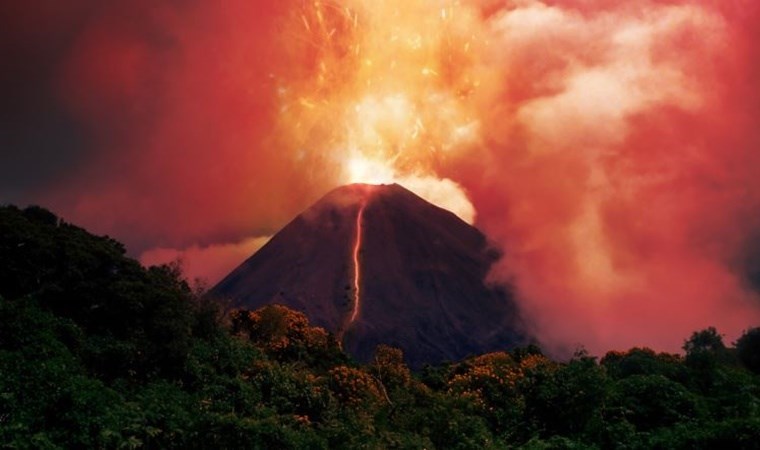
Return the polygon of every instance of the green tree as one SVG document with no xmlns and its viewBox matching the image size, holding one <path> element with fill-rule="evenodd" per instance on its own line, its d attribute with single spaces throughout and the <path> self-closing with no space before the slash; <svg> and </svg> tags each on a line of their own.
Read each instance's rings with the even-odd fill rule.
<svg viewBox="0 0 760 450">
<path fill-rule="evenodd" d="M 304 314 L 280 305 L 268 305 L 253 311 L 242 310 L 231 313 L 233 333 L 247 337 L 253 344 L 262 349 L 267 356 L 281 362 L 300 362 L 312 366 L 316 366 L 325 371 L 334 366 L 347 363 L 347 359 L 334 335 L 319 327 L 311 326 L 307 318 Z"/>
<path fill-rule="evenodd" d="M 381 382 L 384 389 L 389 389 L 402 388 L 408 386 L 411 380 L 411 373 L 404 361 L 402 350 L 386 345 L 381 344 L 376 347 L 373 360 L 370 364 L 370 373 L 374 376 Z"/>
<path fill-rule="evenodd" d="M 717 331 L 715 327 L 709 327 L 703 330 L 695 332 L 692 335 L 685 343 L 683 348 L 687 355 L 692 355 L 702 353 L 711 353 L 715 354 L 725 351 L 726 349 L 722 336 Z"/>
<path fill-rule="evenodd" d="M 683 386 L 661 375 L 633 375 L 616 382 L 606 406 L 608 409 L 619 408 L 624 419 L 635 426 L 638 431 L 647 431 L 657 428 L 671 426 L 679 422 L 699 418 L 697 398 Z"/>
<path fill-rule="evenodd" d="M 675 354 L 663 353 L 657 353 L 653 350 L 648 348 L 633 348 L 625 352 L 615 351 L 609 352 L 601 359 L 600 363 L 610 377 L 614 379 L 620 379 L 635 375 L 662 375 L 674 381 L 683 383 L 688 377 L 688 370 L 683 364 L 683 357 Z"/>
<path fill-rule="evenodd" d="M 760 374 L 760 327 L 756 327 L 745 331 L 735 344 L 738 358 L 746 368 L 756 374 Z"/>
<path fill-rule="evenodd" d="M 525 397 L 526 419 L 542 436 L 562 435 L 567 436 L 578 436 L 585 432 L 589 425 L 601 417 L 601 408 L 607 396 L 607 383 L 606 374 L 594 359 L 580 352 L 568 364 L 556 365 L 554 369 L 544 363 L 526 371 L 524 384 L 521 389 Z"/>
<path fill-rule="evenodd" d="M 686 353 L 685 361 L 687 366 L 692 370 L 691 380 L 695 386 L 704 391 L 712 389 L 719 383 L 721 377 L 720 370 L 721 364 L 725 364 L 729 358 L 728 352 L 721 336 L 713 326 L 706 329 L 694 332 L 690 338 L 685 341 L 683 348 Z"/>
</svg>

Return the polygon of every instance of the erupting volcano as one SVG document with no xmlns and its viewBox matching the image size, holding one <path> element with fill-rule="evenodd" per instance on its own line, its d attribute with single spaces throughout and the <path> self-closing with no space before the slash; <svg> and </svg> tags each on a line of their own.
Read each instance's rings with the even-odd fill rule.
<svg viewBox="0 0 760 450">
<path fill-rule="evenodd" d="M 411 366 L 460 359 L 470 354 L 502 349 L 523 342 L 517 310 L 507 289 L 485 285 L 484 279 L 497 254 L 488 248 L 485 236 L 452 213 L 429 203 L 399 185 L 376 185 L 354 184 L 335 189 L 301 214 L 272 238 L 270 242 L 231 273 L 213 289 L 215 294 L 231 298 L 241 306 L 252 309 L 271 303 L 279 303 L 305 312 L 312 322 L 333 332 L 341 339 L 345 350 L 361 361 L 369 360 L 377 344 L 385 343 L 402 348 Z"/>
</svg>

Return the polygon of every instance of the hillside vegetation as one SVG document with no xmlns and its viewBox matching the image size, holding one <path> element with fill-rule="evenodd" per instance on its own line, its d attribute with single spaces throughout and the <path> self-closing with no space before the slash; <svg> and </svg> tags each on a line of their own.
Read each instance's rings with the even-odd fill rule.
<svg viewBox="0 0 760 450">
<path fill-rule="evenodd" d="M 125 255 L 124 246 L 107 237 L 96 237 L 36 206 L 22 210 L 11 206 L 0 208 L 0 448 L 251 448 L 255 449 L 422 448 L 462 449 L 507 448 L 547 449 L 552 448 L 757 448 L 760 426 L 760 329 L 748 330 L 735 346 L 726 346 L 715 329 L 697 331 L 684 342 L 685 356 L 657 353 L 645 347 L 610 353 L 599 359 L 580 352 L 568 362 L 556 362 L 544 356 L 536 346 L 470 357 L 465 360 L 409 372 L 398 349 L 380 345 L 371 364 L 357 365 L 345 355 L 332 335 L 309 324 L 304 314 L 274 305 L 254 311 L 231 310 L 191 289 L 174 266 L 145 268 Z"/>
</svg>

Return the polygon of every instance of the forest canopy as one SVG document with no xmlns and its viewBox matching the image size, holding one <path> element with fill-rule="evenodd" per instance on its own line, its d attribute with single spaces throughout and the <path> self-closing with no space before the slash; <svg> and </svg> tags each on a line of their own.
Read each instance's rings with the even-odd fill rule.
<svg viewBox="0 0 760 450">
<path fill-rule="evenodd" d="M 570 361 L 553 361 L 535 345 L 472 357 L 411 372 L 398 349 L 381 344 L 369 364 L 358 364 L 344 353 L 334 335 L 311 325 L 303 314 L 274 304 L 255 311 L 237 310 L 190 287 L 177 265 L 146 268 L 126 256 L 124 246 L 109 237 L 97 237 L 41 208 L 0 207 L 0 442 L 1 448 L 450 448 L 463 449 L 500 448 L 756 448 L 760 429 L 760 328 L 749 329 L 736 343 L 725 343 L 717 329 L 709 328 L 684 338 L 684 355 L 660 353 L 644 347 L 610 352 L 598 359 L 579 350 Z"/>
</svg>

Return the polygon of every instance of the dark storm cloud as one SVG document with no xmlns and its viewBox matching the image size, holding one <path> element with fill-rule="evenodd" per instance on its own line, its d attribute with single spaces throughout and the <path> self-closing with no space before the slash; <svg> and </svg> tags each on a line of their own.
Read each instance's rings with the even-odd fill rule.
<svg viewBox="0 0 760 450">
<path fill-rule="evenodd" d="M 83 38 L 92 26 L 110 17 L 110 24 L 122 29 L 126 28 L 156 48 L 166 48 L 172 45 L 155 25 L 144 19 L 147 2 L 102 2 L 90 0 L 57 1 L 34 0 L 25 2 L 6 2 L 0 5 L 0 61 L 4 62 L 0 75 L 0 183 L 0 202 L 24 204 L 44 202 L 46 192 L 83 181 L 81 177 L 94 176 L 86 170 L 93 156 L 115 150 L 115 146 L 104 146 L 94 138 L 98 135 L 109 135 L 112 142 L 128 140 L 135 124 L 124 120 L 124 111 L 104 111 L 100 121 L 84 120 L 79 111 L 72 110 L 71 96 L 86 97 L 93 87 L 87 83 L 62 83 L 62 79 Z M 103 103 L 103 107 L 113 107 L 102 99 L 90 98 L 93 103 Z"/>
<path fill-rule="evenodd" d="M 62 103 L 55 88 L 58 67 L 65 60 L 67 52 L 90 15 L 96 2 L 89 5 L 73 2 L 64 7 L 55 4 L 60 2 L 33 1 L 29 2 L 5 2 L 0 8 L 0 61 L 4 62 L 0 75 L 0 177 L 0 202 L 27 203 L 35 201 L 35 194 L 54 186 L 84 163 L 89 153 L 83 131 Z"/>
<path fill-rule="evenodd" d="M 284 223 L 325 189 L 311 189 L 319 175 L 309 180 L 295 176 L 289 157 L 263 141 L 270 127 L 274 88 L 270 73 L 275 60 L 283 61 L 272 44 L 277 34 L 275 23 L 288 9 L 287 2 L 233 0 L 222 5 L 208 2 L 159 2 L 136 0 L 119 2 L 34 0 L 0 7 L 1 53 L 7 68 L 0 75 L 0 119 L 0 203 L 41 204 L 67 219 L 100 234 L 109 234 L 125 242 L 134 256 L 150 248 L 235 243 L 253 236 L 265 235 Z"/>
</svg>

